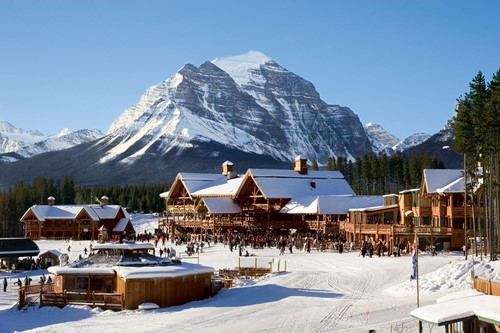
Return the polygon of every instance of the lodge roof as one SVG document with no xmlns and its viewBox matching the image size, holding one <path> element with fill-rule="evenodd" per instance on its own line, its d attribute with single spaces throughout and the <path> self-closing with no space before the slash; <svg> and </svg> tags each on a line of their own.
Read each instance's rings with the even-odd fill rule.
<svg viewBox="0 0 500 333">
<path fill-rule="evenodd" d="M 336 171 L 311 171 L 306 174 L 301 174 L 296 171 L 292 170 L 256 169 L 249 169 L 244 178 L 252 177 L 266 198 L 290 198 L 290 199 L 314 196 L 337 195 L 356 195 L 340 172 Z"/>
<path fill-rule="evenodd" d="M 215 214 L 234 214 L 241 213 L 242 209 L 230 198 L 213 198 L 207 197 L 202 199 L 202 201 L 205 205 L 210 213 Z"/>
<path fill-rule="evenodd" d="M 33 241 L 29 239 L 25 238 L 0 238 L 0 258 L 23 257 L 37 256 L 40 252 L 38 245 Z"/>
<path fill-rule="evenodd" d="M 423 173 L 425 185 L 427 189 L 427 193 L 463 193 L 464 191 L 463 170 L 459 169 L 424 169 Z"/>
<path fill-rule="evenodd" d="M 322 196 L 314 196 L 294 198 L 280 210 L 281 213 L 296 214 L 330 214 L 345 215 L 352 208 L 379 206 L 383 205 L 383 196 L 357 196 L 327 195 Z"/>
<path fill-rule="evenodd" d="M 229 179 L 225 183 L 219 184 L 206 184 L 211 186 L 206 187 L 191 193 L 194 196 L 201 196 L 205 197 L 210 196 L 234 196 L 237 191 L 243 180 L 242 176 L 237 178 Z"/>
<path fill-rule="evenodd" d="M 87 213 L 93 221 L 99 221 L 105 219 L 115 219 L 121 209 L 125 217 L 129 219 L 131 218 L 127 211 L 118 205 L 104 205 L 93 204 L 89 205 L 35 205 L 30 207 L 21 218 L 21 222 L 26 218 L 30 211 L 33 212 L 39 221 L 45 221 L 48 219 L 76 219 L 83 211 Z"/>
</svg>

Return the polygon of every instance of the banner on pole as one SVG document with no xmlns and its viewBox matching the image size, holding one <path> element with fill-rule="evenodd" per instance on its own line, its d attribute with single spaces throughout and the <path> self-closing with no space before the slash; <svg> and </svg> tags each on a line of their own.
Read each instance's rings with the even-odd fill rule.
<svg viewBox="0 0 500 333">
<path fill-rule="evenodd" d="M 417 277 L 417 259 L 417 233 L 415 232 L 412 250 L 412 265 L 413 270 L 412 279 L 416 279 Z"/>
</svg>

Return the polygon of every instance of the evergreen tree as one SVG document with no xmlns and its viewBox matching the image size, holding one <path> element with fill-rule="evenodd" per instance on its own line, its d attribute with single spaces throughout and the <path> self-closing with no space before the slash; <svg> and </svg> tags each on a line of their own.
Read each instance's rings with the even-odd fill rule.
<svg viewBox="0 0 500 333">
<path fill-rule="evenodd" d="M 313 159 L 311 163 L 311 170 L 317 171 L 318 169 L 319 171 L 319 167 L 316 159 Z"/>
</svg>

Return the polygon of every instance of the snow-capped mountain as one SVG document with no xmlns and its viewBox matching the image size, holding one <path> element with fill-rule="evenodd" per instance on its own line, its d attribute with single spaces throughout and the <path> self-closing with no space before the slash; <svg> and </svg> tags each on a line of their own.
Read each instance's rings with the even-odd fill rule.
<svg viewBox="0 0 500 333">
<path fill-rule="evenodd" d="M 95 140 L 103 136 L 101 132 L 97 130 L 80 130 L 73 132 L 66 128 L 53 135 L 47 136 L 37 131 L 32 130 L 26 131 L 22 129 L 16 128 L 7 121 L 0 121 L 0 163 L 5 163 L 14 162 L 21 159 L 29 158 L 42 153 L 66 149 L 83 143 Z"/>
<path fill-rule="evenodd" d="M 353 159 L 375 151 L 389 152 L 401 142 L 373 124 L 366 131 L 357 115 L 348 108 L 330 104 L 323 101 L 311 83 L 284 68 L 260 52 L 250 52 L 240 56 L 223 58 L 205 62 L 198 67 L 187 64 L 171 77 L 146 91 L 137 104 L 131 107 L 112 123 L 105 137 L 66 149 L 38 155 L 18 162 L 0 165 L 0 188 L 7 188 L 20 181 L 30 181 L 36 177 L 60 178 L 66 175 L 73 175 L 75 184 L 87 186 L 156 183 L 172 181 L 178 172 L 220 172 L 222 163 L 228 159 L 234 163 L 236 172 L 244 172 L 248 168 L 286 168 L 291 166 L 296 155 L 306 156 L 309 161 L 316 160 L 320 165 L 326 163 L 328 157 L 337 156 Z M 48 146 L 51 141 L 44 140 Z"/>
<path fill-rule="evenodd" d="M 463 155 L 460 154 L 454 151 L 454 131 L 452 125 L 452 120 L 449 120 L 442 130 L 428 138 L 428 139 L 417 145 L 412 146 L 404 151 L 405 155 L 410 158 L 417 155 L 424 153 L 434 159 L 444 162 L 446 168 L 463 168 Z"/>
<path fill-rule="evenodd" d="M 372 148 L 375 153 L 379 154 L 383 153 L 389 156 L 393 155 L 396 151 L 403 151 L 419 144 L 430 138 L 430 135 L 425 133 L 420 133 L 414 134 L 402 140 L 387 132 L 381 125 L 373 123 L 367 123 L 364 127 Z"/>
<path fill-rule="evenodd" d="M 426 133 L 417 133 L 408 137 L 401 141 L 392 148 L 396 151 L 404 151 L 412 147 L 420 144 L 427 140 L 432 136 Z"/>
<path fill-rule="evenodd" d="M 173 149 L 193 147 L 193 142 L 215 142 L 234 149 L 269 156 L 281 161 L 292 161 L 295 155 L 303 154 L 324 164 L 328 157 L 341 155 L 351 159 L 371 151 L 369 142 L 358 116 L 348 108 L 327 104 L 322 100 L 312 84 L 282 67 L 260 52 L 250 52 L 244 55 L 219 59 L 204 63 L 199 67 L 188 64 L 167 80 L 151 88 L 143 95 L 138 104 L 125 111 L 110 127 L 106 140 L 115 146 L 100 159 L 101 163 L 117 160 L 128 165 L 147 153 L 165 154 Z"/>
</svg>

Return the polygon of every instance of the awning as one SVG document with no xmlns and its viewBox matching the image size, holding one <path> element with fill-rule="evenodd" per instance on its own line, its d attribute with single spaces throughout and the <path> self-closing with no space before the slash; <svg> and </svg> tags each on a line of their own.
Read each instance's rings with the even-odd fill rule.
<svg viewBox="0 0 500 333">
<path fill-rule="evenodd" d="M 5 258 L 28 257 L 37 256 L 40 252 L 38 245 L 33 241 L 29 239 L 23 238 L 0 238 L 0 258 Z"/>
</svg>

